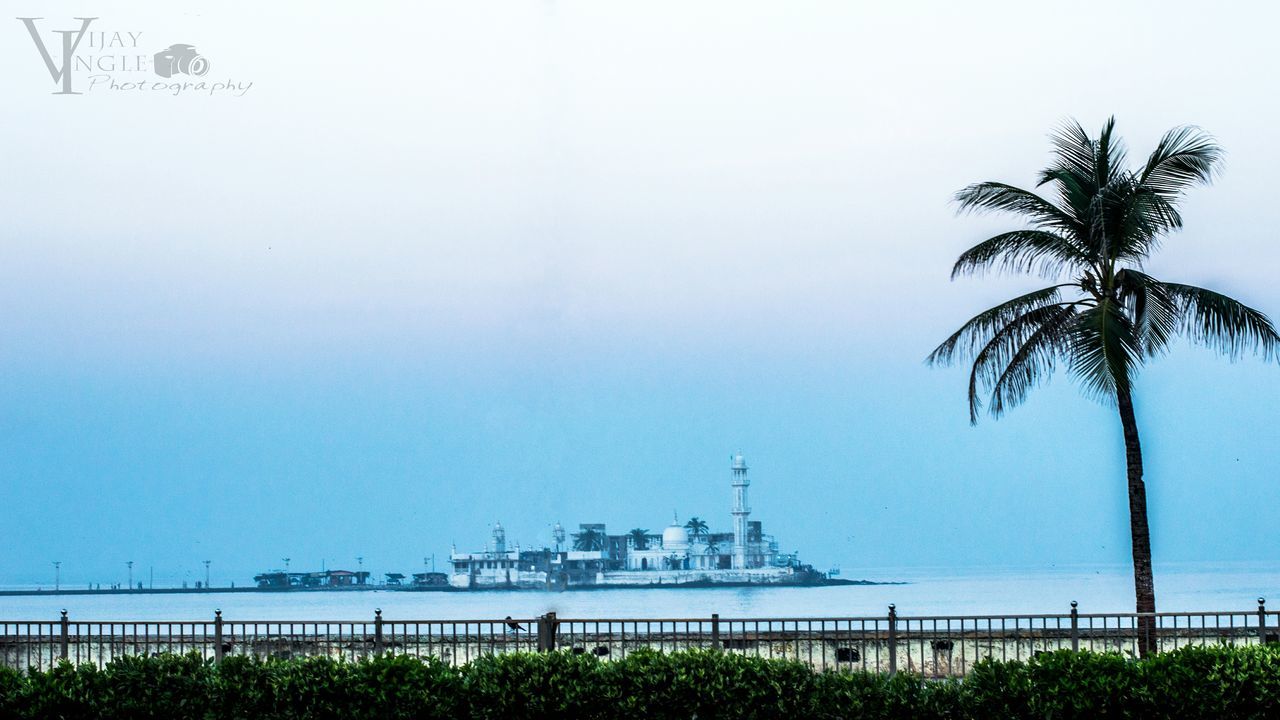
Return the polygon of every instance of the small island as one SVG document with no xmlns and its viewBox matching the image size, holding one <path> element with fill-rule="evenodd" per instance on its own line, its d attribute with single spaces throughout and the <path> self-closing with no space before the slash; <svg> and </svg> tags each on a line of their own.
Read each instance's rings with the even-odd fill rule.
<svg viewBox="0 0 1280 720">
<path fill-rule="evenodd" d="M 836 571 L 823 572 L 801 562 L 796 553 L 782 553 L 774 537 L 764 533 L 761 521 L 749 520 L 747 465 L 741 452 L 731 458 L 732 531 L 714 532 L 705 521 L 695 516 L 682 523 L 676 518 L 658 534 L 639 527 L 622 534 L 610 534 L 604 523 L 582 523 L 568 545 L 565 528 L 557 521 L 553 529 L 554 547 L 523 549 L 517 544 L 509 548 L 502 523 L 493 526 L 491 543 L 481 552 L 451 552 L 449 587 L 460 590 L 505 589 L 686 588 L 722 586 L 754 586 L 765 585 L 816 586 L 875 583 L 836 579 Z"/>
</svg>

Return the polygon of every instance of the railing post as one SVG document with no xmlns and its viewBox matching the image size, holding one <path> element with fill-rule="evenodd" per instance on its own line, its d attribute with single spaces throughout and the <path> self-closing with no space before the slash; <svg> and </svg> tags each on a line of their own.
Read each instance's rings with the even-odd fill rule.
<svg viewBox="0 0 1280 720">
<path fill-rule="evenodd" d="M 1265 645 L 1267 641 L 1266 632 L 1266 609 L 1264 597 L 1258 597 L 1258 621 L 1259 643 Z"/>
<path fill-rule="evenodd" d="M 889 672 L 891 675 L 896 673 L 897 669 L 897 634 L 896 623 L 897 619 L 896 608 L 894 604 L 888 605 L 888 640 Z"/>
<path fill-rule="evenodd" d="M 1072 600 L 1070 604 L 1071 605 L 1070 618 L 1071 642 L 1071 647 L 1072 651 L 1079 652 L 1079 626 L 1078 605 L 1077 601 Z"/>
<path fill-rule="evenodd" d="M 383 650 L 383 621 L 381 608 L 375 609 L 375 632 L 374 649 L 375 655 L 380 655 Z"/>
<path fill-rule="evenodd" d="M 214 635 L 215 651 L 214 655 L 215 663 L 221 663 L 224 657 L 223 624 L 222 614 L 220 609 L 216 609 L 214 619 Z"/>
<path fill-rule="evenodd" d="M 557 621 L 555 612 L 549 612 L 537 618 L 537 628 L 538 652 L 553 652 L 556 648 L 556 643 Z"/>
<path fill-rule="evenodd" d="M 720 628 L 719 613 L 713 613 L 711 617 L 711 638 L 712 646 L 715 650 L 720 648 Z"/>
<path fill-rule="evenodd" d="M 69 656 L 69 621 L 67 609 L 62 609 L 60 620 L 60 658 L 65 661 Z"/>
</svg>

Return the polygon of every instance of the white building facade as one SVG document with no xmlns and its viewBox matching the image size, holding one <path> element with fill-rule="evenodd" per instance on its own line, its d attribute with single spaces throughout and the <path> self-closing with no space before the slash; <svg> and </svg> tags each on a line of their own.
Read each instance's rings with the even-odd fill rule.
<svg viewBox="0 0 1280 720">
<path fill-rule="evenodd" d="M 499 522 L 493 529 L 491 545 L 482 553 L 451 553 L 452 574 L 449 585 L 459 589 L 490 588 L 560 588 L 589 585 L 647 586 L 651 585 L 696 584 L 817 583 L 826 577 L 799 563 L 794 555 L 780 553 L 773 538 L 764 534 L 761 523 L 749 519 L 747 466 L 741 452 L 731 458 L 732 532 L 715 532 L 695 517 L 682 524 L 677 518 L 658 535 L 639 530 L 623 535 L 610 535 L 603 524 L 583 524 L 567 545 L 565 529 L 557 522 L 552 532 L 556 547 L 533 550 L 507 549 L 505 531 Z"/>
</svg>

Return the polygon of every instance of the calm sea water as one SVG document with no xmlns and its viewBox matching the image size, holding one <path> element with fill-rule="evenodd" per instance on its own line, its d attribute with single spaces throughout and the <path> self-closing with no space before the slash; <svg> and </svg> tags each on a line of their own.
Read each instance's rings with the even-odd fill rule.
<svg viewBox="0 0 1280 720">
<path fill-rule="evenodd" d="M 535 616 L 552 610 L 564 617 L 630 618 L 701 617 L 716 613 L 726 617 L 818 617 L 882 615 L 893 602 L 901 615 L 945 615 L 1045 613 L 1068 612 L 1071 599 L 1079 601 L 1081 612 L 1123 612 L 1132 610 L 1132 579 L 1125 567 L 1036 570 L 912 569 L 861 571 L 857 575 L 873 580 L 906 581 L 905 585 L 851 586 L 816 588 L 763 588 L 606 590 L 566 592 L 342 592 L 0 597 L 0 620 L 54 619 L 63 607 L 77 620 L 188 620 L 209 618 L 218 607 L 228 619 L 356 620 L 370 618 L 378 607 L 388 619 L 476 619 Z M 1270 608 L 1280 610 L 1280 564 L 1242 565 L 1183 565 L 1157 569 L 1157 592 L 1161 611 L 1254 611 L 1258 596 L 1271 598 Z"/>
</svg>

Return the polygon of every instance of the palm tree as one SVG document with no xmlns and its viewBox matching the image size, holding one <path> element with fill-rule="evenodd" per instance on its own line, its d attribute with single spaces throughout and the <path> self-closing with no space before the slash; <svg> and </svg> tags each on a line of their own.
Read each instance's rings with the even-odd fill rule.
<svg viewBox="0 0 1280 720">
<path fill-rule="evenodd" d="M 713 567 L 718 566 L 720 550 L 719 546 L 713 542 L 708 544 L 705 551 L 705 555 L 712 559 L 708 563 Z"/>
<path fill-rule="evenodd" d="M 1113 136 L 1113 117 L 1095 140 L 1077 122 L 1069 122 L 1052 135 L 1053 163 L 1040 173 L 1038 186 L 1052 189 L 1055 200 L 998 181 L 973 184 L 956 194 L 961 211 L 1004 211 L 1024 218 L 1027 227 L 993 236 L 962 253 L 952 271 L 952 278 L 995 270 L 1034 273 L 1059 282 L 1000 304 L 972 318 L 928 356 L 929 363 L 971 362 L 968 395 L 971 422 L 976 422 L 986 396 L 994 418 L 1016 405 L 1061 362 L 1088 393 L 1118 408 L 1125 448 L 1140 654 L 1153 649 L 1155 598 L 1141 449 L 1132 396 L 1133 380 L 1145 360 L 1162 354 L 1176 335 L 1235 358 L 1249 350 L 1270 360 L 1280 354 L 1280 336 L 1266 315 L 1218 292 L 1190 285 L 1160 281 L 1143 272 L 1143 264 L 1166 234 L 1182 227 L 1178 206 L 1188 188 L 1212 181 L 1222 154 L 1212 138 L 1196 127 L 1178 127 L 1166 133 L 1141 168 L 1128 168 L 1123 143 Z"/>
<path fill-rule="evenodd" d="M 579 533 L 574 534 L 574 546 L 575 550 L 584 551 L 599 551 L 604 549 L 605 543 L 605 536 L 600 532 L 592 528 L 588 528 Z"/>
<path fill-rule="evenodd" d="M 690 518 L 686 523 L 685 527 L 689 532 L 694 541 L 708 535 L 709 528 L 707 523 L 695 516 Z"/>
<path fill-rule="evenodd" d="M 648 535 L 648 530 L 637 528 L 631 530 L 628 534 L 632 541 L 634 549 L 639 550 L 643 550 L 647 549 Z"/>
</svg>

